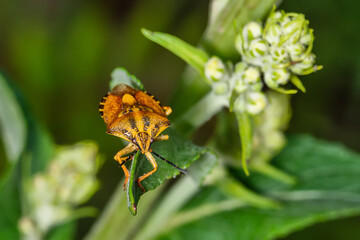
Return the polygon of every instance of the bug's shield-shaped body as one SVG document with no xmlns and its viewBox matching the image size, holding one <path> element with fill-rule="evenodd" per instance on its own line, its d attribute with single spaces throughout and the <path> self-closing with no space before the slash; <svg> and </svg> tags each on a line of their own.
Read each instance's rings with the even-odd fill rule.
<svg viewBox="0 0 360 240">
<path fill-rule="evenodd" d="M 127 182 L 129 175 L 128 171 L 122 163 L 130 158 L 126 157 L 122 157 L 136 150 L 140 150 L 148 159 L 153 166 L 154 170 L 140 177 L 138 181 L 140 187 L 144 190 L 140 183 L 144 179 L 156 171 L 157 167 L 156 162 L 150 152 L 150 145 L 155 140 L 166 140 L 168 137 L 158 138 L 159 134 L 165 130 L 170 125 L 170 121 L 166 118 L 171 112 L 171 108 L 161 106 L 160 102 L 150 95 L 144 92 L 132 88 L 124 84 L 118 84 L 108 95 L 104 97 L 100 104 L 100 113 L 102 116 L 107 127 L 107 133 L 124 139 L 130 142 L 128 146 L 123 149 L 116 154 L 115 158 L 122 166 L 126 177 L 125 184 Z"/>
</svg>

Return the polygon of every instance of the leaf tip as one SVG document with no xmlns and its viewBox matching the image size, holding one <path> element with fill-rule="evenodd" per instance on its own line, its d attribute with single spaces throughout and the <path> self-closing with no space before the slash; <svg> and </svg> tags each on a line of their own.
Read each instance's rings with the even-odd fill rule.
<svg viewBox="0 0 360 240">
<path fill-rule="evenodd" d="M 143 35 L 147 37 L 148 36 L 152 34 L 153 34 L 153 32 L 145 28 L 141 28 L 141 31 Z"/>
</svg>

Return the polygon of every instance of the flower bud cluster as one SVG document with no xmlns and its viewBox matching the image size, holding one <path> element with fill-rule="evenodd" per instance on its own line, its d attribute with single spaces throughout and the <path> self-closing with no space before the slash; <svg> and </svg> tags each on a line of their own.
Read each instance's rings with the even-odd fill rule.
<svg viewBox="0 0 360 240">
<path fill-rule="evenodd" d="M 54 159 L 49 163 L 49 167 L 45 172 L 36 174 L 28 183 L 26 187 L 26 196 L 28 203 L 28 213 L 19 220 L 19 227 L 24 239 L 40 239 L 54 226 L 72 218 L 75 215 L 73 207 L 83 203 L 95 192 L 98 186 L 98 181 L 95 176 L 99 165 L 99 159 L 97 156 L 97 147 L 91 143 L 80 143 L 73 146 L 65 147 L 61 147 L 58 151 Z"/>
<path fill-rule="evenodd" d="M 232 75 L 231 80 L 234 90 L 233 95 L 237 96 L 234 101 L 234 110 L 240 112 L 246 112 L 252 115 L 258 114 L 266 107 L 267 101 L 265 96 L 262 91 L 263 84 L 261 80 L 261 72 L 259 68 L 248 64 L 244 62 L 241 62 L 237 64 L 236 63 L 234 71 Z"/>
<path fill-rule="evenodd" d="M 242 61 L 233 66 L 232 64 L 224 64 L 221 59 L 215 56 L 209 59 L 205 65 L 204 74 L 206 78 L 213 87 L 216 94 L 229 94 L 229 106 L 239 112 L 245 112 L 251 115 L 257 115 L 265 109 L 267 102 L 266 96 L 262 91 L 264 84 L 269 88 L 280 92 L 289 94 L 298 92 L 295 90 L 286 90 L 282 87 L 290 81 L 301 90 L 305 92 L 305 89 L 296 75 L 306 75 L 322 68 L 314 65 L 315 59 L 315 55 L 311 52 L 314 39 L 312 32 L 308 25 L 309 23 L 305 18 L 303 14 L 291 13 L 286 13 L 282 11 L 275 11 L 275 8 L 270 14 L 266 22 L 265 26 L 257 22 L 251 22 L 245 25 L 239 34 L 236 36 L 235 43 L 236 48 L 242 56 Z"/>
<path fill-rule="evenodd" d="M 273 10 L 269 16 L 264 27 L 259 22 L 251 22 L 244 26 L 242 30 L 237 36 L 235 42 L 235 46 L 241 55 L 243 61 L 249 64 L 260 68 L 264 75 L 264 82 L 270 88 L 278 90 L 280 86 L 287 84 L 290 79 L 292 74 L 301 75 L 309 74 L 322 68 L 315 65 L 315 55 L 311 52 L 314 39 L 312 32 L 308 25 L 309 21 L 305 19 L 304 14 L 290 13 L 286 13 L 282 11 L 277 11 Z"/>
</svg>

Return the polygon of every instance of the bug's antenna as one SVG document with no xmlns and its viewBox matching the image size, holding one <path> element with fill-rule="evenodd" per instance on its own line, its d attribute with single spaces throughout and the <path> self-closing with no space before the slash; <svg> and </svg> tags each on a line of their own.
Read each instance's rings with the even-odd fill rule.
<svg viewBox="0 0 360 240">
<path fill-rule="evenodd" d="M 173 163 L 167 160 L 158 154 L 152 151 L 152 153 L 158 157 L 174 167 L 183 173 L 185 174 L 189 173 L 187 171 L 179 167 Z"/>
</svg>

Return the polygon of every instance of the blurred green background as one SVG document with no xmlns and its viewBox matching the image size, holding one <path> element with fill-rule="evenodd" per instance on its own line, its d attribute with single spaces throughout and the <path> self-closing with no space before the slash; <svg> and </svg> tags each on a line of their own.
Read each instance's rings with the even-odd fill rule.
<svg viewBox="0 0 360 240">
<path fill-rule="evenodd" d="M 112 157 L 121 147 L 120 140 L 105 133 L 105 126 L 98 113 L 98 102 L 107 91 L 111 72 L 115 67 L 122 66 L 142 80 L 146 88 L 166 105 L 170 103 L 172 94 L 186 64 L 164 49 L 144 38 L 139 31 L 142 27 L 175 35 L 192 44 L 196 45 L 206 27 L 209 1 L 172 1 L 152 0 L 140 1 L 108 0 L 104 1 L 94 0 L 87 1 L 3 0 L 0 4 L 0 68 L 12 78 L 22 91 L 36 117 L 49 131 L 57 144 L 71 144 L 82 139 L 92 139 L 99 143 L 100 150 L 106 157 L 105 163 L 99 174 L 102 184 L 101 190 L 93 197 L 89 204 L 102 209 L 122 176 L 122 172 Z M 309 133 L 319 138 L 341 142 L 355 151 L 360 151 L 360 46 L 360 30 L 358 13 L 360 2 L 353 0 L 337 1 L 287 0 L 282 3 L 279 8 L 289 12 L 302 12 L 310 22 L 310 26 L 315 29 L 314 52 L 317 56 L 317 63 L 325 66 L 323 70 L 302 78 L 303 82 L 308 90 L 306 94 L 297 94 L 293 99 L 293 116 L 288 133 Z M 355 230 L 360 222 L 360 217 L 320 224 L 292 235 L 285 239 L 342 239 L 346 236 L 360 236 L 360 230 Z M 83 219 L 79 221 L 78 236 L 83 236 L 95 219 Z M 3 159 L 3 148 L 1 143 L 0 155 Z"/>
</svg>

